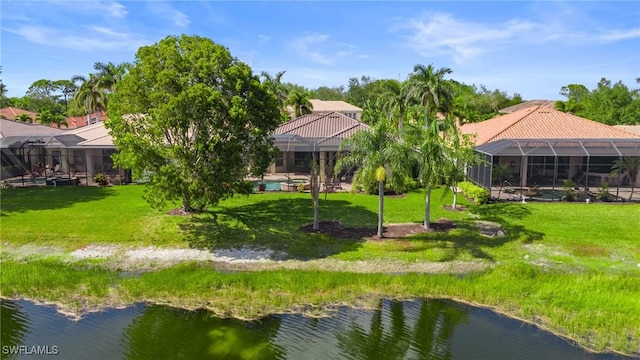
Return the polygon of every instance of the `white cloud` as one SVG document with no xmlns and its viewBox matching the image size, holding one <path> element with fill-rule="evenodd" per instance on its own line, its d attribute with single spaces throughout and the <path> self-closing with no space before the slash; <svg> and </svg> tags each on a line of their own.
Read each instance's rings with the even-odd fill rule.
<svg viewBox="0 0 640 360">
<path fill-rule="evenodd" d="M 148 44 L 150 42 L 140 36 L 133 34 L 114 31 L 108 28 L 96 26 L 90 26 L 73 31 L 72 30 L 62 31 L 57 29 L 41 26 L 35 26 L 23 25 L 7 30 L 20 36 L 26 40 L 37 44 L 62 48 L 87 51 L 94 50 L 110 51 L 117 50 L 136 50 L 141 46 Z"/>
<path fill-rule="evenodd" d="M 445 55 L 452 55 L 456 62 L 461 62 L 479 55 L 486 51 L 496 44 L 510 40 L 532 31 L 537 26 L 533 23 L 520 20 L 512 20 L 502 24 L 485 24 L 458 20 L 448 14 L 439 13 L 418 19 L 412 19 L 391 28 L 391 31 L 405 30 L 410 33 L 409 44 L 415 51 L 424 56 Z"/>
<path fill-rule="evenodd" d="M 102 15 L 107 14 L 112 17 L 123 18 L 128 15 L 128 11 L 124 5 L 116 1 L 75 1 L 61 0 L 59 1 L 50 1 L 49 3 L 59 7 L 64 7 L 68 11 L 84 13 L 93 13 Z"/>
<path fill-rule="evenodd" d="M 187 27 L 191 22 L 188 16 L 184 13 L 172 7 L 165 2 L 150 2 L 149 4 L 150 8 L 153 13 L 164 17 L 175 25 L 179 27 Z"/>
<path fill-rule="evenodd" d="M 421 55 L 426 57 L 430 57 L 443 55 L 452 57 L 458 64 L 490 51 L 506 43 L 531 44 L 538 44 L 550 42 L 559 42 L 574 45 L 617 42 L 631 39 L 640 38 L 640 28 L 635 28 L 623 30 L 618 29 L 596 30 L 589 28 L 581 29 L 574 25 L 554 21 L 542 22 L 514 19 L 499 23 L 486 23 L 461 20 L 445 13 L 435 13 L 412 19 L 399 19 L 396 24 L 389 29 L 393 32 L 403 31 L 408 33 L 407 42 L 408 46 Z"/>
<path fill-rule="evenodd" d="M 292 50 L 301 56 L 309 59 L 314 62 L 325 65 L 334 65 L 338 59 L 353 54 L 350 52 L 342 49 L 349 46 L 342 45 L 332 45 L 329 41 L 329 36 L 325 34 L 312 33 L 307 35 L 301 36 L 293 40 L 289 45 Z"/>
</svg>

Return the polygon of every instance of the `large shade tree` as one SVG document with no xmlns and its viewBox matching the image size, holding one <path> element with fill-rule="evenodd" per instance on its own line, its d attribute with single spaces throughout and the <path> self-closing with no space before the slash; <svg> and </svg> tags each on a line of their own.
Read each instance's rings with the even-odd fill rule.
<svg viewBox="0 0 640 360">
<path fill-rule="evenodd" d="M 258 163 L 265 159 L 255 159 L 274 147 L 269 135 L 278 124 L 279 111 L 276 99 L 252 72 L 248 65 L 235 59 L 226 48 L 207 38 L 183 35 L 179 37 L 170 36 L 153 45 L 140 48 L 129 72 L 117 85 L 110 104 L 110 119 L 107 124 L 119 152 L 114 156 L 115 164 L 133 170 L 134 176 L 147 173 L 149 182 L 145 189 L 145 198 L 151 204 L 158 207 L 169 201 L 181 201 L 183 212 L 212 206 L 235 193 L 249 193 L 253 188 L 244 180 L 249 171 L 248 164 Z"/>
</svg>

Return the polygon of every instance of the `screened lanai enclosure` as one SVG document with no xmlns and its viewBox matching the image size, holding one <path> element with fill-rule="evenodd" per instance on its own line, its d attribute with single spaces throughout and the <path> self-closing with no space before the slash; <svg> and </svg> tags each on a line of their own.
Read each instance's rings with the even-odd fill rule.
<svg viewBox="0 0 640 360">
<path fill-rule="evenodd" d="M 621 191 L 627 191 L 638 186 L 639 174 L 630 172 L 628 167 L 623 166 L 621 171 L 615 171 L 615 164 L 622 162 L 626 164 L 640 161 L 640 139 L 608 139 L 604 140 L 592 139 L 521 139 L 503 139 L 475 147 L 477 153 L 484 159 L 483 163 L 468 170 L 468 174 L 472 181 L 485 188 L 508 186 L 514 188 L 544 187 L 554 189 L 561 189 L 568 178 L 577 187 L 585 190 L 596 189 L 603 186 L 608 187 L 612 194 L 619 195 Z"/>
<path fill-rule="evenodd" d="M 30 186 L 39 185 L 65 185 L 76 184 L 85 185 L 93 183 L 95 175 L 103 172 L 112 183 L 128 182 L 128 173 L 114 166 L 111 156 L 115 151 L 115 146 L 103 146 L 97 147 L 86 145 L 87 140 L 74 134 L 63 134 L 65 135 L 15 136 L 4 137 L 0 140 L 1 160 L 1 167 L 0 179 L 14 185 Z"/>
<path fill-rule="evenodd" d="M 317 166 L 320 182 L 324 183 L 328 181 L 344 179 L 349 179 L 353 174 L 353 169 L 347 169 L 339 173 L 334 173 L 334 166 L 339 155 L 340 145 L 343 139 L 337 137 L 319 138 L 302 137 L 298 135 L 286 134 L 278 134 L 273 136 L 276 147 L 280 150 L 279 154 L 271 168 L 271 173 L 296 174 L 311 174 L 312 166 L 314 162 Z"/>
</svg>

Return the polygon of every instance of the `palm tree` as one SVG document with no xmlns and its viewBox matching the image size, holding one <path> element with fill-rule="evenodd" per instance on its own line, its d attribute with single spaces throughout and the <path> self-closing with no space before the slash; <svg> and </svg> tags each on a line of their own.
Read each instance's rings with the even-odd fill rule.
<svg viewBox="0 0 640 360">
<path fill-rule="evenodd" d="M 410 103 L 408 82 L 393 82 L 388 82 L 385 84 L 386 90 L 382 97 L 383 107 L 387 112 L 390 119 L 394 119 L 397 118 L 397 126 L 401 134 L 404 123 L 405 116 Z"/>
<path fill-rule="evenodd" d="M 110 93 L 114 93 L 116 84 L 125 76 L 131 64 L 124 62 L 117 65 L 111 62 L 106 63 L 96 62 L 94 65 L 94 69 L 98 71 L 96 75 L 97 79 L 97 83 L 99 87 L 106 89 Z"/>
<path fill-rule="evenodd" d="M 312 114 L 313 107 L 309 99 L 309 93 L 296 91 L 294 89 L 289 95 L 288 101 L 288 105 L 292 105 L 294 112 L 294 117 L 298 117 L 305 114 Z"/>
<path fill-rule="evenodd" d="M 104 89 L 100 87 L 99 79 L 95 74 L 91 74 L 88 79 L 82 76 L 77 75 L 72 78 L 73 83 L 74 82 L 80 81 L 81 83 L 73 97 L 72 101 L 77 108 L 82 108 L 86 111 L 88 124 L 92 123 L 90 115 L 94 111 L 96 115 L 96 121 L 99 121 L 100 111 L 106 111 L 107 107 L 107 97 Z"/>
<path fill-rule="evenodd" d="M 445 142 L 441 136 L 439 122 L 434 120 L 429 123 L 428 126 L 419 126 L 407 125 L 406 138 L 411 145 L 416 147 L 419 166 L 419 178 L 421 183 L 425 188 L 425 216 L 423 225 L 425 229 L 430 229 L 430 217 L 431 193 L 432 189 L 441 184 L 444 179 L 445 174 L 444 169 L 447 163 L 452 161 L 447 151 Z"/>
<path fill-rule="evenodd" d="M 379 112 L 373 116 L 379 117 L 371 128 L 357 132 L 341 144 L 341 148 L 346 148 L 349 152 L 345 155 L 340 157 L 336 163 L 336 172 L 355 166 L 360 167 L 353 182 L 359 184 L 367 184 L 374 180 L 378 182 L 379 207 L 378 212 L 378 223 L 377 236 L 383 238 L 384 185 L 387 175 L 386 167 L 390 169 L 393 184 L 402 185 L 409 175 L 411 166 L 408 154 L 410 150 L 404 143 L 399 141 L 389 121 Z"/>
<path fill-rule="evenodd" d="M 44 110 L 39 113 L 36 120 L 44 125 L 56 124 L 59 129 L 63 125 L 68 128 L 68 125 L 64 116 L 60 114 L 55 114 L 48 110 Z"/>
<path fill-rule="evenodd" d="M 14 120 L 17 121 L 32 123 L 34 119 L 29 115 L 26 112 L 15 117 Z"/>
<path fill-rule="evenodd" d="M 410 75 L 409 82 L 410 81 L 408 95 L 418 101 L 418 103 L 426 108 L 426 117 L 430 116 L 434 117 L 438 111 L 448 114 L 453 98 L 453 90 L 452 85 L 443 77 L 453 72 L 450 68 L 441 68 L 436 70 L 432 64 L 426 66 L 419 64 L 414 66 L 414 72 Z M 430 122 L 427 118 L 426 123 Z"/>
<path fill-rule="evenodd" d="M 615 160 L 612 168 L 611 175 L 620 175 L 624 172 L 628 172 L 630 181 L 631 189 L 629 200 L 630 202 L 633 196 L 635 183 L 637 179 L 638 172 L 640 171 L 640 157 L 625 156 L 619 158 Z"/>
<path fill-rule="evenodd" d="M 573 98 L 571 98 L 566 101 L 563 101 L 559 100 L 554 103 L 554 108 L 559 111 L 567 113 L 574 114 L 584 109 L 584 104 L 578 102 Z"/>
<path fill-rule="evenodd" d="M 443 149 L 446 153 L 448 160 L 440 164 L 444 183 L 453 190 L 453 197 L 452 208 L 455 209 L 457 205 L 457 184 L 466 179 L 466 175 L 465 171 L 468 167 L 479 163 L 480 159 L 475 152 L 475 147 L 469 135 L 460 133 L 454 116 L 449 116 L 446 121 L 440 123 L 441 136 L 443 141 Z"/>
<path fill-rule="evenodd" d="M 272 76 L 268 73 L 263 71 L 261 74 L 268 89 L 276 98 L 278 102 L 279 107 L 284 114 L 286 114 L 286 107 L 287 101 L 289 97 L 289 93 L 287 89 L 284 85 L 281 80 L 286 71 L 281 71 L 276 73 L 275 76 Z"/>
</svg>

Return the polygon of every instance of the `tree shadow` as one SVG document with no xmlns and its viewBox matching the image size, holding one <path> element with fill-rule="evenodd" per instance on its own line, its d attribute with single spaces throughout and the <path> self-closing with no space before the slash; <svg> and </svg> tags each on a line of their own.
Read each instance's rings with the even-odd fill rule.
<svg viewBox="0 0 640 360">
<path fill-rule="evenodd" d="M 181 224 L 180 226 L 190 247 L 210 250 L 247 247 L 262 248 L 285 253 L 290 257 L 302 260 L 326 257 L 340 252 L 356 250 L 363 239 L 339 239 L 320 233 L 305 232 L 300 228 L 313 221 L 313 209 L 310 199 L 290 198 L 270 200 L 236 207 L 221 208 L 195 216 Z M 364 207 L 356 206 L 347 201 L 339 200 L 327 200 L 322 202 L 320 219 L 324 220 L 340 218 L 340 214 L 346 213 L 359 219 L 375 223 L 377 215 Z"/>
<path fill-rule="evenodd" d="M 438 260 L 444 262 L 458 260 L 468 255 L 476 259 L 484 259 L 494 262 L 495 258 L 487 251 L 492 248 L 498 248 L 508 243 L 513 242 L 529 243 L 543 239 L 544 233 L 528 229 L 521 225 L 510 223 L 505 217 L 521 219 L 531 214 L 530 210 L 518 204 L 495 204 L 490 206 L 485 205 L 472 208 L 473 213 L 480 215 L 480 220 L 499 223 L 503 234 L 498 236 L 487 236 L 482 234 L 476 225 L 476 219 L 456 222 L 455 229 L 448 232 L 432 233 L 422 233 L 411 237 L 411 239 L 423 241 L 428 249 L 440 249 L 445 254 Z M 425 246 L 420 249 L 415 251 L 424 250 Z"/>
<path fill-rule="evenodd" d="M 102 199 L 106 197 L 116 195 L 115 190 L 108 187 L 104 187 L 84 186 L 80 187 L 70 186 L 58 187 L 21 188 L 5 189 L 1 190 L 1 209 L 0 216 L 8 216 L 13 213 L 23 213 L 28 211 L 49 210 L 71 207 L 75 204 L 82 202 L 88 202 Z"/>
</svg>

